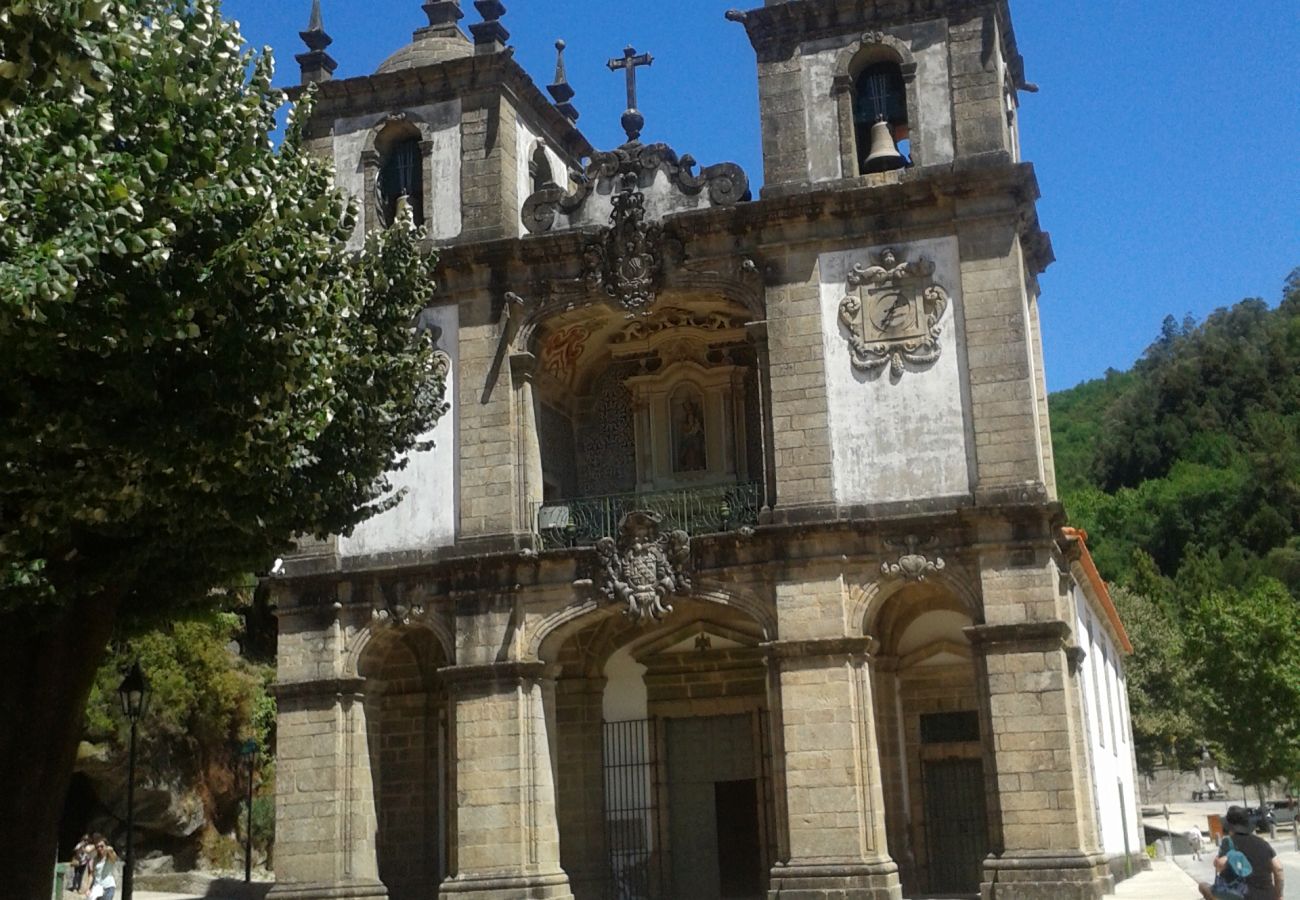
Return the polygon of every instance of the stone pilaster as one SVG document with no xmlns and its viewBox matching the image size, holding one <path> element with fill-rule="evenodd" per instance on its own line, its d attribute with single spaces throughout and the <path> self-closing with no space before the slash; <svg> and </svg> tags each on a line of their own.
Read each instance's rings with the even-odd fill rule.
<svg viewBox="0 0 1300 900">
<path fill-rule="evenodd" d="M 885 815 L 874 719 L 868 637 L 776 642 L 769 646 L 778 667 L 784 747 L 784 781 L 788 814 L 788 860 L 773 867 L 770 897 L 785 900 L 823 900 L 829 896 L 846 900 L 900 900 L 902 893 L 897 867 L 889 856 L 885 836 Z"/>
<path fill-rule="evenodd" d="M 542 664 L 496 663 L 450 667 L 439 671 L 450 687 L 454 703 L 457 805 L 453 875 L 441 884 L 440 900 L 573 900 L 568 879 L 560 866 L 554 778 L 544 705 L 545 688 Z"/>
<path fill-rule="evenodd" d="M 369 900 L 388 897 L 378 875 L 376 848 L 377 827 L 362 690 L 363 678 L 337 678 L 313 681 L 281 682 L 275 687 L 278 704 L 275 886 L 269 895 L 276 900 Z"/>
<path fill-rule="evenodd" d="M 998 786 L 1002 850 L 986 861 L 982 897 L 986 900 L 1096 900 L 1114 887 L 1104 855 L 1099 851 L 1090 803 L 1091 793 L 1083 772 L 1088 762 L 1079 756 L 1078 729 L 1082 727 L 1073 704 L 1066 644 L 1070 626 L 1060 620 L 970 627 L 966 631 L 982 661 L 987 680 L 993 760 Z"/>
</svg>

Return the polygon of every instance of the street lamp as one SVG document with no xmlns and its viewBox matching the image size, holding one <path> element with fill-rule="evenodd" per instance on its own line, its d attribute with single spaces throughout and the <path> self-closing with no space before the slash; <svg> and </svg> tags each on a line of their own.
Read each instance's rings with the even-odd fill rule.
<svg viewBox="0 0 1300 900">
<path fill-rule="evenodd" d="M 147 697 L 147 683 L 137 660 L 122 681 L 118 690 L 123 712 L 130 723 L 130 734 L 127 797 L 127 827 L 122 900 L 133 900 L 133 880 L 134 792 L 137 738 L 137 727 L 146 707 Z"/>
<path fill-rule="evenodd" d="M 254 781 L 255 763 L 258 750 L 258 746 L 256 740 L 248 739 L 240 747 L 240 756 L 247 761 L 248 769 L 248 787 L 246 821 L 245 850 L 245 883 L 251 883 L 252 822 L 252 818 L 254 794 Z"/>
</svg>

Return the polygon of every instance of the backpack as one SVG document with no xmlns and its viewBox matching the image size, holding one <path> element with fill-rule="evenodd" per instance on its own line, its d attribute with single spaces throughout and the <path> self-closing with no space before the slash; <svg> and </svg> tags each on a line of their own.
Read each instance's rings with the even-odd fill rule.
<svg viewBox="0 0 1300 900">
<path fill-rule="evenodd" d="M 1249 890 L 1246 880 L 1253 872 L 1253 867 L 1245 854 L 1238 850 L 1230 837 L 1224 840 L 1227 848 L 1226 863 L 1222 872 L 1217 877 L 1213 890 L 1215 897 L 1236 898 L 1243 900 L 1248 896 Z"/>
</svg>

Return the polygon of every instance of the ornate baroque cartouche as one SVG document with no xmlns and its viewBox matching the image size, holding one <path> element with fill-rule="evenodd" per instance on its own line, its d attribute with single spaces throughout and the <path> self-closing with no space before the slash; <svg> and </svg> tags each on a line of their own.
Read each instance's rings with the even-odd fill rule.
<svg viewBox="0 0 1300 900">
<path fill-rule="evenodd" d="M 938 360 L 942 351 L 940 340 L 950 302 L 947 292 L 933 278 L 935 263 L 923 257 L 909 263 L 894 249 L 888 248 L 879 253 L 873 265 L 855 264 L 847 277 L 848 291 L 839 306 L 840 323 L 847 330 L 852 365 L 859 370 L 873 372 L 888 365 L 894 379 L 901 378 L 907 365 L 926 366 Z"/>
<path fill-rule="evenodd" d="M 604 537 L 595 543 L 602 570 L 598 583 L 603 594 L 611 601 L 626 604 L 625 615 L 637 623 L 660 620 L 672 611 L 671 598 L 674 594 L 685 594 L 691 590 L 691 582 L 686 570 L 690 555 L 690 539 L 686 532 L 678 530 L 660 535 L 661 515 L 647 511 L 636 511 L 626 515 L 620 523 L 618 538 Z"/>
<path fill-rule="evenodd" d="M 628 174 L 620 178 L 621 188 L 612 198 L 613 207 L 609 229 L 589 243 L 585 252 L 585 278 L 590 288 L 601 290 L 630 315 L 647 315 L 655 300 L 662 277 L 666 253 L 676 249 L 677 242 L 666 234 L 661 225 L 645 220 L 645 197 L 638 187 L 635 176 Z"/>
<path fill-rule="evenodd" d="M 907 552 L 901 555 L 895 563 L 885 562 L 881 564 L 881 574 L 887 578 L 901 579 L 906 581 L 923 582 L 930 576 L 942 572 L 947 565 L 941 557 L 929 558 L 918 551 L 923 542 L 916 535 L 908 535 L 903 544 Z"/>
</svg>

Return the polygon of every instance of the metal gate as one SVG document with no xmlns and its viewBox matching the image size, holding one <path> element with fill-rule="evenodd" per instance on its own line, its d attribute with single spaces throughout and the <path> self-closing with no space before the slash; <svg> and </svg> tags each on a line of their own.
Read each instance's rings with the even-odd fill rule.
<svg viewBox="0 0 1300 900">
<path fill-rule="evenodd" d="M 923 763 L 926 848 L 930 893 L 978 894 L 983 862 L 988 850 L 986 807 L 982 762 L 978 759 L 927 760 Z"/>
<path fill-rule="evenodd" d="M 605 895 L 608 900 L 653 900 L 657 895 L 662 879 L 659 869 L 663 856 L 658 828 L 657 799 L 659 795 L 658 750 L 659 728 L 656 719 L 604 722 L 603 735 L 605 814 L 607 857 L 607 881 Z"/>
</svg>

